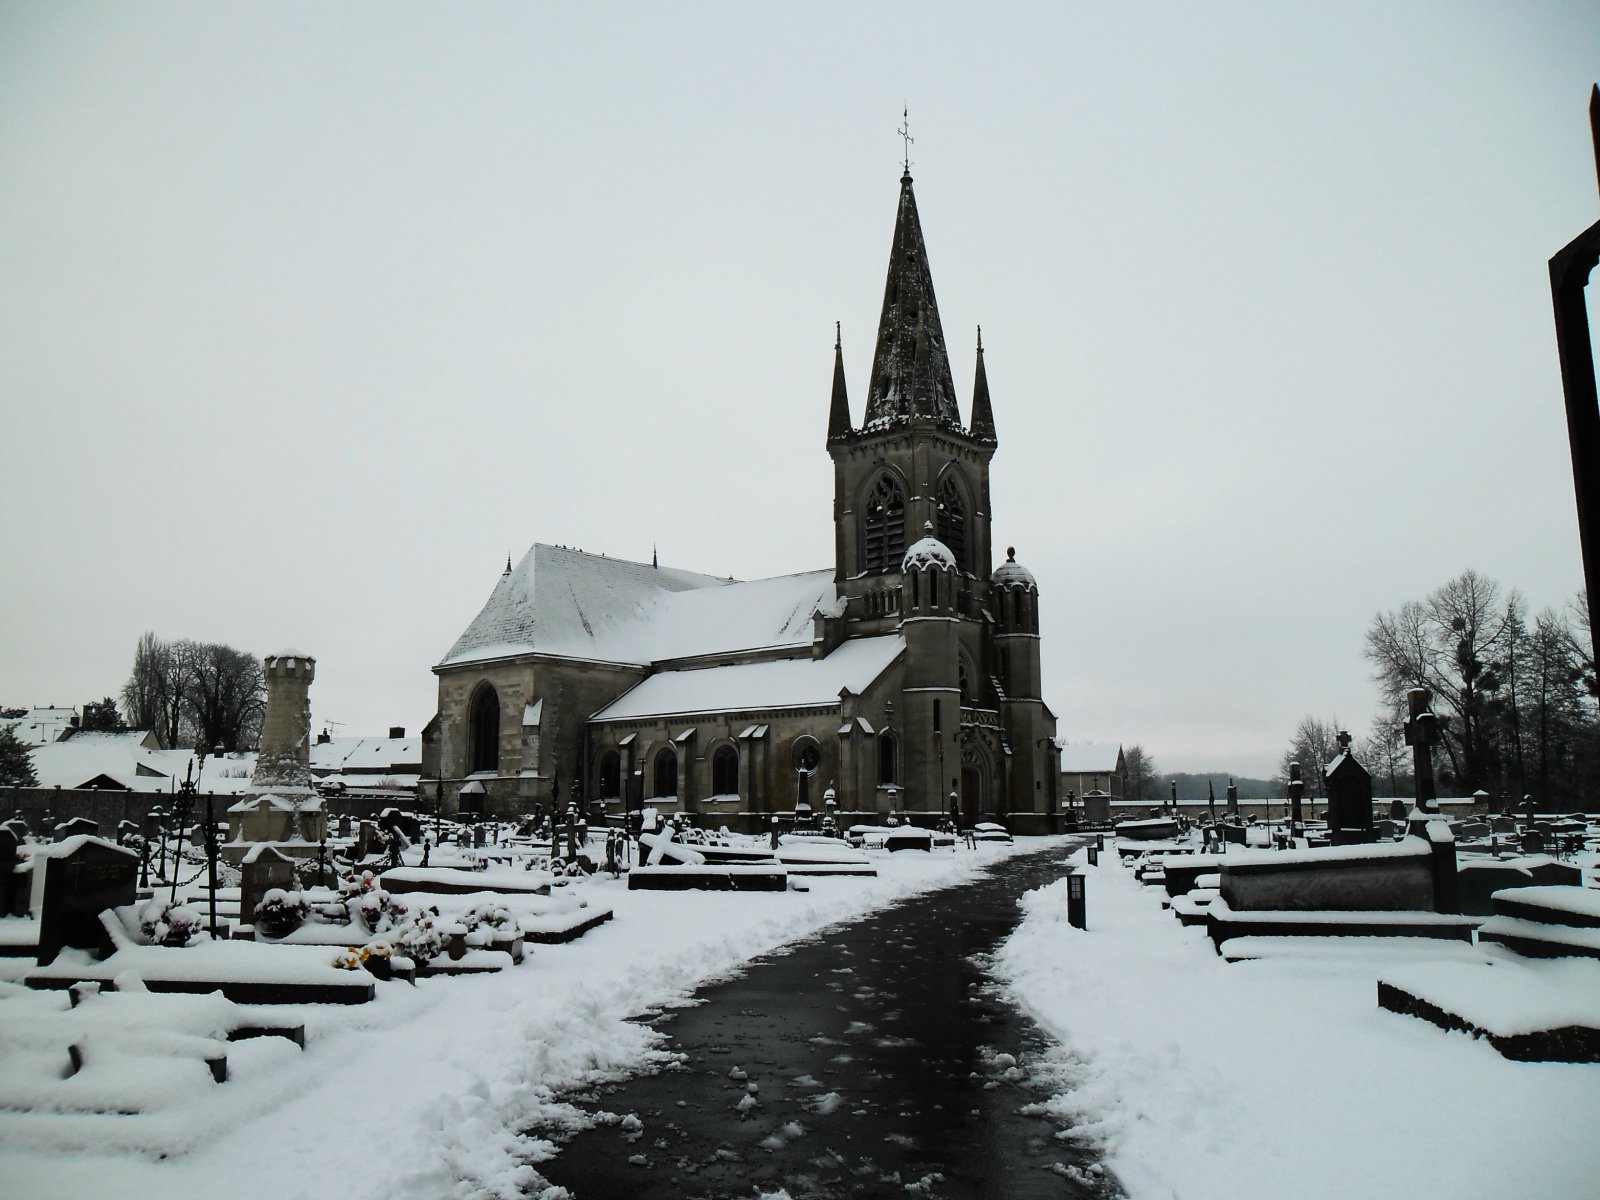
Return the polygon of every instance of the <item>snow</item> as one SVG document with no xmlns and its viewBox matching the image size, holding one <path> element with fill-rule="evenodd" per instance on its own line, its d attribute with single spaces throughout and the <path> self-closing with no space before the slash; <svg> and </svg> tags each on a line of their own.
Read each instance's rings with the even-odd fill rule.
<svg viewBox="0 0 1600 1200">
<path fill-rule="evenodd" d="M 664 1062 L 663 1035 L 630 1017 L 678 1002 L 707 979 L 725 976 L 758 954 L 897 899 L 973 876 L 982 865 L 1026 848 L 990 845 L 956 854 L 878 856 L 876 878 L 813 878 L 808 893 L 628 892 L 625 882 L 597 876 L 570 885 L 596 908 L 614 908 L 617 918 L 567 945 L 536 945 L 524 965 L 493 974 L 380 983 L 376 1001 L 358 1006 L 312 1005 L 274 1009 L 273 1017 L 306 1023 L 306 1050 L 274 1037 L 229 1044 L 229 1082 L 216 1086 L 205 1072 L 158 1080 L 155 1060 L 143 1059 L 138 1075 L 158 1097 L 139 1117 L 0 1112 L 0 1175 L 15 1194 L 46 1200 L 97 1194 L 114 1178 L 119 1200 L 154 1200 L 177 1193 L 245 1200 L 290 1200 L 335 1194 L 343 1200 L 539 1196 L 537 1163 L 555 1151 L 548 1142 L 516 1132 L 535 1123 L 580 1120 L 554 1093 Z M 65 1001 L 0 985 L 0 1041 L 15 1004 Z M 263 953 L 302 949 L 330 961 L 327 948 L 262 946 Z"/>
<path fill-rule="evenodd" d="M 1482 964 L 1431 962 L 1383 971 L 1381 979 L 1416 997 L 1495 1035 L 1514 1035 L 1574 1025 L 1600 1029 L 1600 962 L 1577 960 L 1531 963 L 1519 962 L 1509 957 Z"/>
<path fill-rule="evenodd" d="M 1068 925 L 1061 883 L 1026 896 L 1024 922 L 997 954 L 996 967 L 1014 995 L 1062 1045 L 1032 1066 L 1035 1077 L 1054 1075 L 1056 1094 L 1041 1110 L 1072 1128 L 1069 1136 L 1101 1150 L 1132 1200 L 1346 1200 L 1350 1197 L 1518 1196 L 1520 1200 L 1548 1200 L 1594 1194 L 1600 1144 L 1581 1133 L 1600 1122 L 1600 1066 L 1513 1063 L 1482 1042 L 1376 1008 L 1376 979 L 1404 963 L 1455 962 L 1481 952 L 1461 943 L 1418 939 L 1297 939 L 1313 944 L 1339 943 L 1327 957 L 1305 955 L 1230 963 L 1216 956 L 1202 928 L 1185 928 L 1160 908 L 1161 893 L 1138 884 L 1112 855 L 1087 873 L 1087 931 Z M 1513 1139 L 1485 1135 L 1509 1111 L 1516 1115 Z"/>
<path fill-rule="evenodd" d="M 848 640 L 823 659 L 807 657 L 655 673 L 594 715 L 593 721 L 627 720 L 650 716 L 756 711 L 775 708 L 837 707 L 842 688 L 859 694 L 902 653 L 905 643 L 899 634 Z"/>
<path fill-rule="evenodd" d="M 1061 760 L 1061 771 L 1066 774 L 1097 774 L 1109 776 L 1115 772 L 1121 747 L 1113 744 L 1089 743 L 1066 744 L 1060 748 Z"/>
<path fill-rule="evenodd" d="M 1256 865 L 1283 866 L 1388 859 L 1403 859 L 1427 857 L 1432 853 L 1427 843 L 1419 838 L 1407 837 L 1395 842 L 1368 843 L 1285 851 L 1241 851 L 1228 854 L 1221 864 L 1230 867 Z"/>
<path fill-rule="evenodd" d="M 1558 920 L 1560 914 L 1572 914 L 1600 920 L 1600 890 L 1560 885 L 1543 885 L 1509 889 L 1504 894 L 1508 900 L 1513 900 L 1519 905 L 1549 909 L 1553 920 Z"/>
<path fill-rule="evenodd" d="M 957 569 L 957 563 L 953 554 L 943 542 L 930 535 L 920 539 L 908 548 L 901 563 L 901 571 L 925 568 L 931 566 L 952 570 Z"/>
<path fill-rule="evenodd" d="M 812 642 L 812 613 L 837 601 L 831 571 L 824 570 L 741 583 L 685 571 L 658 567 L 537 543 L 509 573 L 501 575 L 487 603 L 441 662 L 441 666 L 538 653 L 589 660 L 641 664 L 773 647 L 806 647 Z"/>
</svg>

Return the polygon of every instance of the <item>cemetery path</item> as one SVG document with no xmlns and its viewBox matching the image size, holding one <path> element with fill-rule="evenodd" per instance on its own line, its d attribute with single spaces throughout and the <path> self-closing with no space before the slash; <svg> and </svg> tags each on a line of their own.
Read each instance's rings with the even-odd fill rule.
<svg viewBox="0 0 1600 1200">
<path fill-rule="evenodd" d="M 849 1196 L 918 1196 L 952 1200 L 1106 1195 L 1115 1190 L 1108 1177 L 1091 1174 L 1093 1158 L 1057 1137 L 1058 1122 L 1018 1111 L 1049 1093 L 1029 1080 L 1028 1064 L 1048 1043 L 1032 1021 L 1007 1002 L 985 971 L 986 957 L 1019 922 L 1018 896 L 1064 875 L 1066 853 L 1058 847 L 1000 861 L 973 881 L 921 895 L 753 961 L 740 977 L 701 989 L 691 1005 L 654 1018 L 684 1059 L 678 1069 L 638 1077 L 575 1101 L 590 1112 L 610 1111 L 624 1119 L 579 1132 L 541 1172 L 582 1200 L 717 1200 L 785 1191 L 792 1200 L 825 1200 Z"/>
</svg>

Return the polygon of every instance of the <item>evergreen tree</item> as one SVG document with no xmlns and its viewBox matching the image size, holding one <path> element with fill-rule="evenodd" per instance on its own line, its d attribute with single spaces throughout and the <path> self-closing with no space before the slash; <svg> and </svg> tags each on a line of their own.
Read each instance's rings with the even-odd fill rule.
<svg viewBox="0 0 1600 1200">
<path fill-rule="evenodd" d="M 0 727 L 0 785 L 27 787 L 37 787 L 37 776 L 31 761 L 30 748 L 19 739 L 11 726 Z"/>
</svg>

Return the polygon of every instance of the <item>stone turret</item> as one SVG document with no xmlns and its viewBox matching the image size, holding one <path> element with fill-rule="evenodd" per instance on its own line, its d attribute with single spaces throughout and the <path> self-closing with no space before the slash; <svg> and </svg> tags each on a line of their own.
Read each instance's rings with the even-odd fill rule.
<svg viewBox="0 0 1600 1200">
<path fill-rule="evenodd" d="M 292 651 L 266 657 L 263 662 L 267 696 L 259 753 L 250 788 L 251 793 L 272 792 L 280 795 L 312 792 L 309 768 L 310 726 L 309 687 L 315 677 L 315 659 Z"/>
</svg>

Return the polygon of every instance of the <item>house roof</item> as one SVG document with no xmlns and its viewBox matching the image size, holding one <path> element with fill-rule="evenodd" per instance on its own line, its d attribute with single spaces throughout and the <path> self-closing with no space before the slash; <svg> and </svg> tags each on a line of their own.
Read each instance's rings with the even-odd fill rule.
<svg viewBox="0 0 1600 1200">
<path fill-rule="evenodd" d="M 309 766 L 315 775 L 344 772 L 373 773 L 399 772 L 409 768 L 421 768 L 421 737 L 388 738 L 370 737 L 340 737 L 313 743 L 309 752 Z"/>
<path fill-rule="evenodd" d="M 657 672 L 595 714 L 592 721 L 607 721 L 716 712 L 748 712 L 787 708 L 836 707 L 842 689 L 861 693 L 899 657 L 906 642 L 899 634 L 848 640 L 824 658 L 799 657 L 769 661 Z"/>
<path fill-rule="evenodd" d="M 740 583 L 691 572 L 616 559 L 538 543 L 498 580 L 488 602 L 439 664 L 445 666 L 537 653 L 605 662 L 639 664 L 771 648 L 796 648 L 810 644 L 812 611 L 835 600 L 832 572 L 826 570 Z"/>
<path fill-rule="evenodd" d="M 1072 774 L 1110 774 L 1115 772 L 1121 749 L 1119 744 L 1077 743 L 1063 746 L 1061 750 L 1061 772 Z"/>
<path fill-rule="evenodd" d="M 0 718 L 0 727 L 9 727 L 25 746 L 40 746 L 52 743 L 71 726 L 71 721 L 78 715 L 74 708 L 35 707 L 26 716 L 10 718 Z"/>
</svg>

